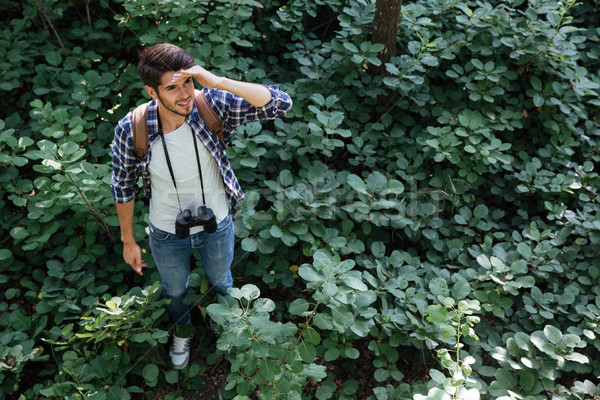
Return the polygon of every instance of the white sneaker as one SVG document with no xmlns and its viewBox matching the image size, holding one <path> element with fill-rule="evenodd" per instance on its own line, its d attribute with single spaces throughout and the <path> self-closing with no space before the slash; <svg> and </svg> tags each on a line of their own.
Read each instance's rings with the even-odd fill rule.
<svg viewBox="0 0 600 400">
<path fill-rule="evenodd" d="M 169 353 L 171 357 L 172 362 L 174 370 L 181 370 L 187 366 L 189 360 L 190 350 L 190 346 L 193 334 L 186 338 L 181 338 L 173 334 L 173 341 Z"/>
</svg>

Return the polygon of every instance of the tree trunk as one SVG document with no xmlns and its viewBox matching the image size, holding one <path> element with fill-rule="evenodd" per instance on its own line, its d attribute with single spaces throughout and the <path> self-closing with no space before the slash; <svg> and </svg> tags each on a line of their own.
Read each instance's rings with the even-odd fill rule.
<svg viewBox="0 0 600 400">
<path fill-rule="evenodd" d="M 371 76 L 381 75 L 385 76 L 387 74 L 385 65 L 396 53 L 397 33 L 401 14 L 402 0 L 377 0 L 375 14 L 373 23 L 374 29 L 372 39 L 372 43 L 381 43 L 386 47 L 378 56 L 382 63 L 380 66 L 371 67 Z"/>
</svg>

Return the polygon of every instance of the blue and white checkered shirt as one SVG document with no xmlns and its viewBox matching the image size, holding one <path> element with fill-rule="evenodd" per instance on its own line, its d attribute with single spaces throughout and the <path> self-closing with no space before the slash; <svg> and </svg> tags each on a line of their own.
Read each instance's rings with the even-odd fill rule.
<svg viewBox="0 0 600 400">
<path fill-rule="evenodd" d="M 134 199 L 139 188 L 137 183 L 140 176 L 145 180 L 147 189 L 146 197 L 151 198 L 150 172 L 148 168 L 151 158 L 151 148 L 153 143 L 160 139 L 158 132 L 157 111 L 158 103 L 154 99 L 148 106 L 148 118 L 149 150 L 147 156 L 138 164 L 133 145 L 132 120 L 132 112 L 128 113 L 116 126 L 112 151 L 113 168 L 111 182 L 111 190 L 116 203 L 125 203 Z M 272 100 L 263 107 L 255 107 L 242 98 L 226 91 L 214 89 L 203 89 L 210 104 L 222 121 L 223 134 L 226 144 L 231 142 L 233 132 L 237 126 L 248 122 L 273 119 L 283 116 L 291 110 L 292 101 L 288 94 L 280 90 L 278 85 L 266 86 L 272 94 Z M 237 204 L 245 196 L 231 166 L 224 147 L 215 134 L 209 130 L 200 117 L 196 104 L 194 103 L 193 112 L 185 119 L 199 139 L 213 157 L 223 178 L 227 196 L 232 210 Z"/>
</svg>

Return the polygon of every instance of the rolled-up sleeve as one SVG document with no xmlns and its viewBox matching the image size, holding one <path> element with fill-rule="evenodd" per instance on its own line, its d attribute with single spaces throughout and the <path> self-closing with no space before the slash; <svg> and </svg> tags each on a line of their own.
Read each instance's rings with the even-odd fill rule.
<svg viewBox="0 0 600 400">
<path fill-rule="evenodd" d="M 137 181 L 139 176 L 137 169 L 136 157 L 133 148 L 131 129 L 131 114 L 119 121 L 115 128 L 115 132 L 112 150 L 112 161 L 113 167 L 111 181 L 111 191 L 116 203 L 125 203 L 134 199 L 138 189 Z"/>
<path fill-rule="evenodd" d="M 263 85 L 271 92 L 271 100 L 265 105 L 257 108 L 242 98 L 229 92 L 213 89 L 207 93 L 213 108 L 219 115 L 224 124 L 224 131 L 232 131 L 238 126 L 249 122 L 274 119 L 285 115 L 291 110 L 293 103 L 291 97 L 285 92 L 279 89 L 279 85 Z"/>
</svg>

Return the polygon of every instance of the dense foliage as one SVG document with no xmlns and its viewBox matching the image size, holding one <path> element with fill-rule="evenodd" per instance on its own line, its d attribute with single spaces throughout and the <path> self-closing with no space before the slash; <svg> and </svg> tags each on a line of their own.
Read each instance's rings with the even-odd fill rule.
<svg viewBox="0 0 600 400">
<path fill-rule="evenodd" d="M 0 397 L 75 399 L 179 398 L 218 390 L 223 398 L 516 399 L 579 399 L 600 397 L 600 215 L 597 141 L 600 134 L 600 29 L 597 0 L 404 1 L 395 56 L 380 76 L 372 72 L 384 45 L 372 43 L 374 0 L 158 0 L 68 0 L 6 0 L 2 7 L 4 24 L 0 28 L 0 325 Z M 117 219 L 110 190 L 110 148 L 114 125 L 135 105 L 146 101 L 134 64 L 141 45 L 172 42 L 189 50 L 200 64 L 226 77 L 280 85 L 295 99 L 292 113 L 278 121 L 240 127 L 228 154 L 247 195 L 236 215 L 236 287 L 229 298 L 213 298 L 198 262 L 193 261 L 190 301 L 199 315 L 193 360 L 183 372 L 170 370 L 166 349 L 170 327 L 150 254 L 144 256 L 150 266 L 142 279 L 122 261 Z M 147 207 L 137 201 L 135 229 L 144 248 Z M 219 322 L 228 322 L 217 342 L 206 333 L 206 313 Z"/>
</svg>

